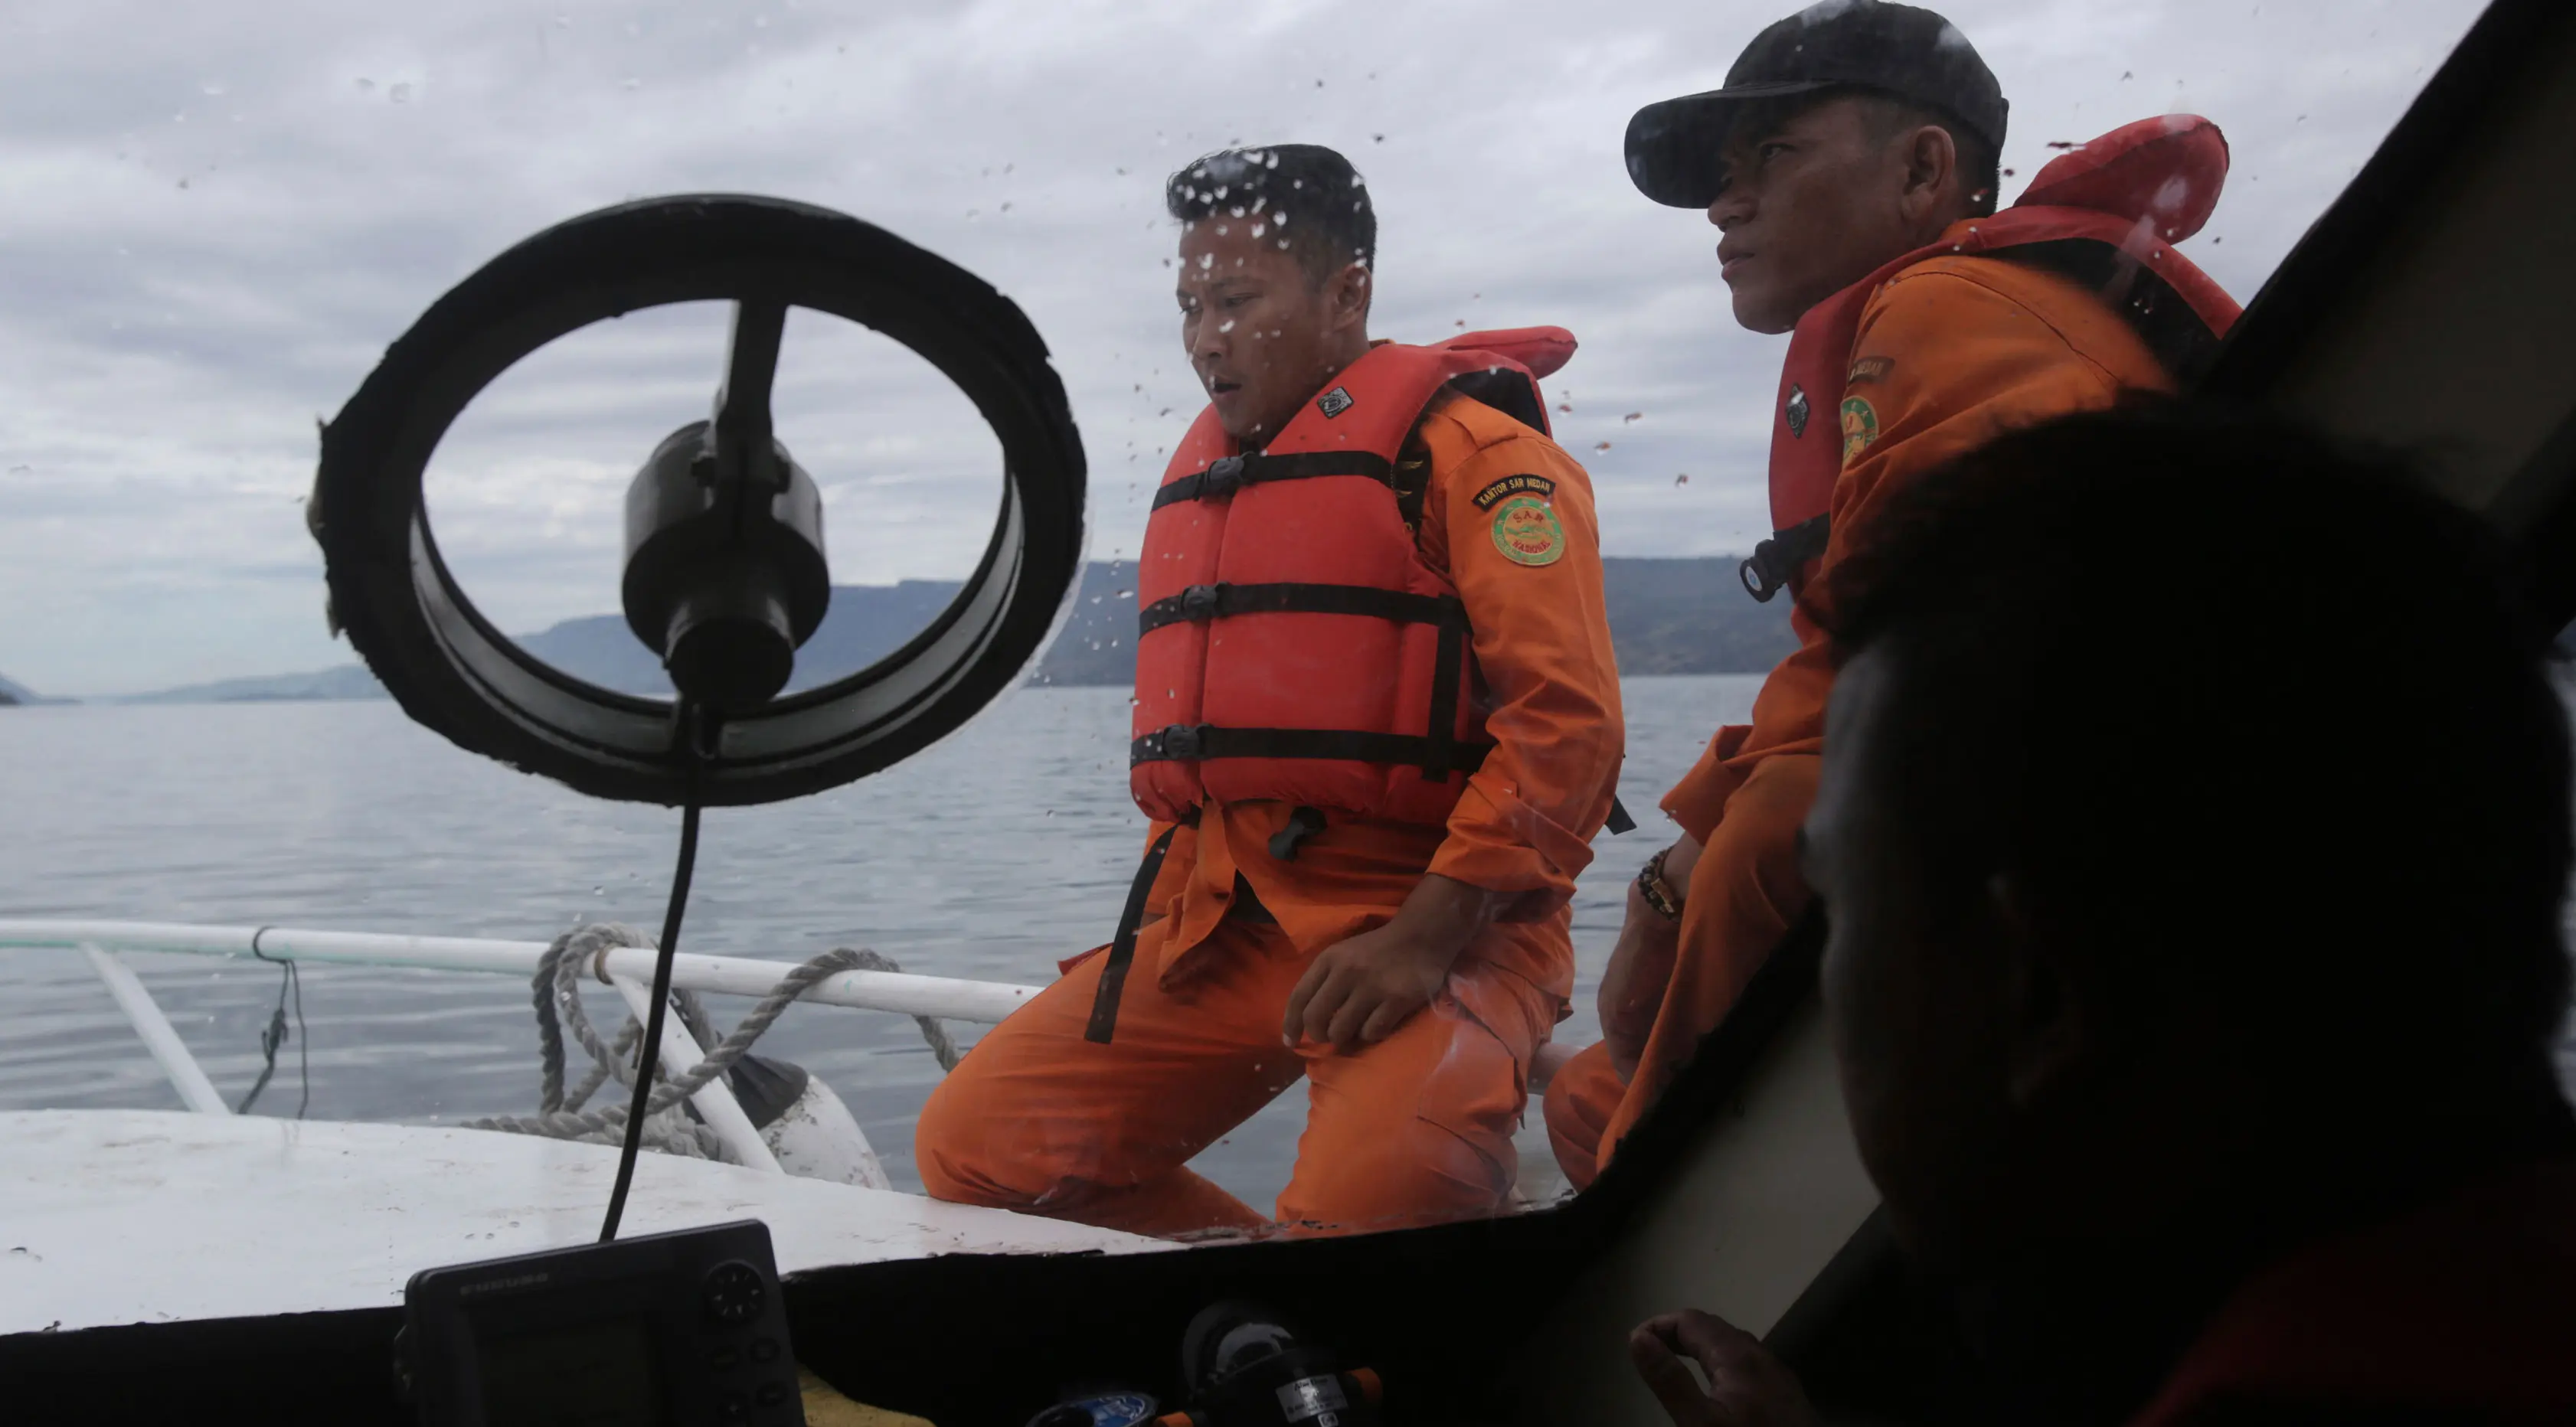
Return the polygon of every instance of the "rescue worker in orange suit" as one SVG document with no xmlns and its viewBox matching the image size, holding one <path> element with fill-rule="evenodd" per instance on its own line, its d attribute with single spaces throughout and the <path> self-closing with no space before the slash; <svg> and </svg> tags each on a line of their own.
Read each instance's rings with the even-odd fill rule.
<svg viewBox="0 0 2576 1427">
<path fill-rule="evenodd" d="M 1793 334 L 1775 409 L 1770 466 L 1773 535 L 1743 568 L 1754 598 L 1801 597 L 1891 494 L 1928 468 L 2009 428 L 2113 402 L 2125 391 L 2166 389 L 2210 355 L 2237 305 L 2169 245 L 2197 230 L 2216 201 L 2226 167 L 2225 141 L 2207 121 L 2177 115 L 2130 125 L 2054 160 L 2010 209 L 1993 210 L 2007 106 L 1994 77 L 1958 29 L 1928 10 L 1870 0 L 1834 0 L 1769 26 L 1745 49 L 1719 90 L 1651 105 L 1633 118 L 1626 138 L 1630 176 L 1650 199 L 1707 211 L 1737 322 L 1757 332 Z M 1793 836 L 1813 794 L 1833 657 L 1830 642 L 1804 608 L 1791 611 L 1800 646 L 1767 677 L 1748 725 L 1720 729 L 1694 768 L 1662 800 L 1681 834 L 1639 872 L 1597 999 L 1604 1040 L 1575 1054 L 1547 1087 L 1550 1143 L 1572 1183 L 1585 1187 L 1808 908 L 1811 894 L 1793 864 Z"/>
<path fill-rule="evenodd" d="M 1212 154 L 1171 177 L 1183 343 L 1211 401 L 1178 448 L 1154 500 L 1139 564 L 1140 629 L 1130 788 L 1150 820 L 1145 856 L 1115 936 L 983 1038 L 934 1092 L 917 1127 L 918 1168 L 932 1196 L 1156 1234 L 1272 1225 L 1341 1232 L 1491 1213 L 1511 1191 L 1529 1067 L 1571 995 L 1570 892 L 1610 811 L 1624 736 L 1588 475 L 1550 439 L 1536 379 L 1566 360 L 1574 340 L 1558 328 L 1464 336 L 1431 348 L 1369 340 L 1375 219 L 1360 177 L 1331 149 L 1284 145 Z M 1258 1211 L 1187 1167 L 1192 1157 L 1303 1076 L 1309 1083 L 1307 1125 L 1275 1215 Z"/>
<path fill-rule="evenodd" d="M 1813 1390 L 1833 1420 L 2268 1427 L 2556 1427 L 2576 1421 L 2576 1124 L 2552 1056 L 2569 1006 L 2570 737 L 2546 647 L 2564 612 L 2531 610 L 2496 533 L 2413 478 L 2257 416 L 2140 410 L 2078 415 L 2000 439 L 1894 498 L 1836 575 L 1827 609 L 1843 660 L 1802 860 L 1830 913 L 1819 982 L 1852 1131 L 1925 1314 L 1874 1306 L 1871 1323 L 1920 1322 L 1921 1332 L 1874 1334 L 1868 1384 L 1825 1367 L 1804 1384 L 1753 1337 L 1703 1312 L 1669 1313 L 1631 1334 L 1631 1359 L 1676 1424 L 1814 1423 Z M 2398 751 L 2364 672 L 2384 669 L 2417 691 Z M 1848 1401 L 1892 1387 L 1914 1401 Z"/>
</svg>

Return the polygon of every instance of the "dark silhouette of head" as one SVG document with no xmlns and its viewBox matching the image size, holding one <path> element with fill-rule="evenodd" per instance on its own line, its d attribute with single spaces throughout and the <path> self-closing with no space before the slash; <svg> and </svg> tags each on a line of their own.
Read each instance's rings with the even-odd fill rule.
<svg viewBox="0 0 2576 1427">
<path fill-rule="evenodd" d="M 1854 1127 L 1901 1239 L 1936 1259 L 1965 1266 L 2128 1233 L 2227 1201 L 2326 1202 L 2455 1175 L 2566 1119 L 2549 1053 L 2570 989 L 2560 918 L 2570 862 L 2570 758 L 2565 716 L 2503 545 L 2481 521 L 2411 485 L 2401 463 L 2349 453 L 2268 417 L 2155 402 L 2015 431 L 1891 496 L 1810 603 L 1842 658 L 1806 856 L 1832 925 L 1823 976 Z"/>
</svg>

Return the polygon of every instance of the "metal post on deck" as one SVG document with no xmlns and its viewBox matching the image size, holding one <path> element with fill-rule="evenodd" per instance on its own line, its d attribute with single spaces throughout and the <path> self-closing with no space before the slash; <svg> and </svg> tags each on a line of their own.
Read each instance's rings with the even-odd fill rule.
<svg viewBox="0 0 2576 1427">
<path fill-rule="evenodd" d="M 742 1165 L 781 1174 L 786 1173 L 721 1076 L 716 1076 L 690 1097 L 690 1102 Z M 659 1053 L 664 1078 L 676 1079 L 696 1066 L 695 1044 L 675 1006 L 665 1018 Z M 639 1024 L 649 1024 L 650 987 L 613 972 L 607 978 L 626 999 Z"/>
<path fill-rule="evenodd" d="M 232 1113 L 138 977 L 116 954 L 93 943 L 83 942 L 79 947 L 190 1111 L 225 1117 Z"/>
</svg>

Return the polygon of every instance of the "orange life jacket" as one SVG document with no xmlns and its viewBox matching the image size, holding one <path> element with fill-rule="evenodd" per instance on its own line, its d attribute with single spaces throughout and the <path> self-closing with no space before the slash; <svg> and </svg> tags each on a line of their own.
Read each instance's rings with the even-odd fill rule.
<svg viewBox="0 0 2576 1427">
<path fill-rule="evenodd" d="M 1782 588 L 1798 589 L 1827 544 L 1832 494 L 1844 462 L 1838 422 L 1861 316 L 1879 288 L 1909 266 L 1946 254 L 2005 255 L 2051 268 L 2096 289 L 2136 328 L 2169 371 L 2181 379 L 2196 374 L 2240 313 L 2239 304 L 2171 245 L 2199 231 L 2219 198 L 2229 159 L 2219 128 L 2195 115 L 2173 115 L 2125 125 L 2050 162 L 2015 204 L 1972 225 L 1967 236 L 1908 252 L 1808 311 L 1795 326 L 1779 389 L 1769 467 L 1773 533 L 1742 566 L 1742 581 L 1757 600 L 1768 601 Z"/>
<path fill-rule="evenodd" d="M 1272 799 L 1408 822 L 1441 825 L 1487 751 L 1468 621 L 1451 582 L 1423 562 L 1396 487 L 1399 452 L 1433 397 L 1452 385 L 1544 433 L 1549 429 L 1536 379 L 1562 366 L 1576 344 L 1561 328 L 1466 334 L 1432 347 L 1379 343 L 1337 376 L 1258 453 L 1243 453 L 1206 409 L 1174 454 L 1154 501 L 1139 563 L 1139 625 L 1130 790 L 1152 819 L 1186 821 L 1209 797 L 1224 802 Z"/>
</svg>

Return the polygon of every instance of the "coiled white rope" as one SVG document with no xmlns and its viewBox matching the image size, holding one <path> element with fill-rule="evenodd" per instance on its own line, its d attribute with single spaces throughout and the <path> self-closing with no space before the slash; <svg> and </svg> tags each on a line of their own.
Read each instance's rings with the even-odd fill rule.
<svg viewBox="0 0 2576 1427">
<path fill-rule="evenodd" d="M 624 947 L 651 948 L 653 939 L 622 923 L 586 924 L 556 939 L 541 958 L 532 979 L 532 999 L 539 1027 L 541 1066 L 540 1108 L 537 1114 L 495 1116 L 464 1122 L 469 1127 L 612 1145 L 621 1144 L 629 1107 L 622 1103 L 589 1110 L 584 1105 L 609 1079 L 631 1088 L 641 1023 L 630 1013 L 615 1037 L 603 1039 L 586 1015 L 579 991 L 581 975 L 607 950 Z M 657 1083 L 648 1102 L 643 1140 L 649 1148 L 688 1157 L 721 1159 L 721 1141 L 711 1129 L 689 1118 L 681 1102 L 735 1065 L 793 1002 L 821 980 L 846 970 L 900 971 L 892 959 L 868 949 L 838 948 L 812 958 L 790 970 L 720 1042 L 699 999 L 685 990 L 673 992 L 684 1024 L 704 1056 L 685 1074 Z M 915 1017 L 943 1071 L 954 1068 L 960 1052 L 936 1017 Z M 593 1061 L 589 1073 L 569 1092 L 564 1089 L 566 1024 Z"/>
</svg>

